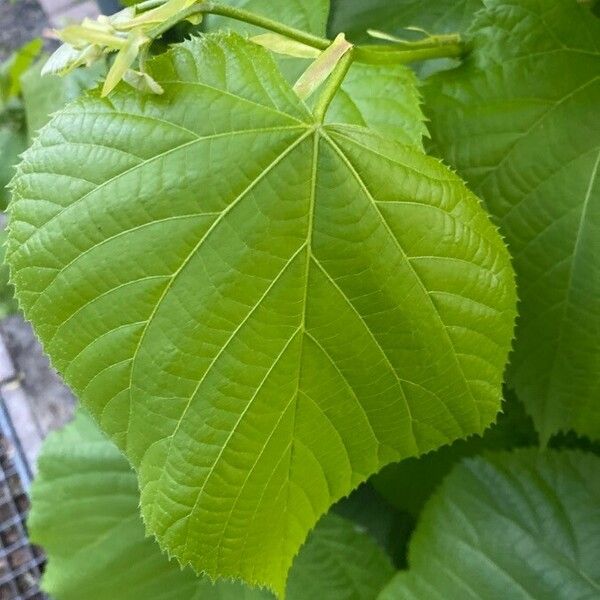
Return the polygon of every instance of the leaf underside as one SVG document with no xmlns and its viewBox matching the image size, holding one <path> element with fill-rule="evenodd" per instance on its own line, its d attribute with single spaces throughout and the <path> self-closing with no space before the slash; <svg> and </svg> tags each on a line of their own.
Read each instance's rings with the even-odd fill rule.
<svg viewBox="0 0 600 600">
<path fill-rule="evenodd" d="M 139 474 L 143 520 L 162 546 L 181 561 L 215 577 L 237 577 L 282 592 L 289 565 L 308 532 L 328 507 L 386 464 L 485 429 L 499 411 L 502 374 L 511 339 L 515 307 L 513 276 L 505 247 L 477 201 L 460 180 L 438 162 L 359 126 L 317 124 L 263 49 L 231 34 L 191 40 L 155 60 L 151 71 L 166 93 L 160 97 L 143 97 L 123 86 L 106 100 L 91 94 L 57 114 L 27 153 L 14 183 L 8 254 L 18 298 L 56 366 L 102 426 L 123 449 Z"/>
<path fill-rule="evenodd" d="M 44 546 L 49 561 L 43 579 L 44 590 L 58 600 L 225 600 L 273 600 L 270 592 L 253 590 L 237 583 L 219 582 L 213 585 L 207 578 L 199 578 L 189 569 L 181 570 L 175 561 L 169 561 L 152 538 L 146 537 L 138 509 L 139 495 L 136 476 L 121 453 L 100 431 L 88 415 L 80 411 L 73 422 L 62 431 L 52 435 L 44 446 L 39 462 L 39 471 L 32 489 L 32 510 L 27 520 L 32 540 Z M 393 575 L 393 570 L 385 554 L 366 533 L 358 530 L 349 520 L 330 514 L 321 520 L 300 553 L 291 572 L 287 589 L 287 600 L 300 600 L 317 597 L 327 600 L 343 600 L 351 597 L 357 600 L 372 600 Z"/>
<path fill-rule="evenodd" d="M 540 453 L 537 449 L 494 454 L 467 460 L 454 469 L 425 508 L 411 542 L 409 553 L 410 571 L 399 573 L 379 596 L 379 600 L 422 600 L 456 598 L 465 600 L 540 599 L 571 600 L 575 598 L 597 598 L 600 591 L 600 459 L 595 455 L 574 451 Z"/>
<path fill-rule="evenodd" d="M 583 6 L 569 0 L 488 0 L 472 31 L 472 54 L 461 68 L 435 77 L 426 94 L 433 140 L 438 153 L 464 176 L 498 221 L 512 253 L 519 286 L 520 312 L 510 380 L 527 406 L 544 440 L 557 431 L 573 429 L 592 438 L 600 438 L 600 254 L 598 248 L 600 217 L 600 22 Z"/>
</svg>

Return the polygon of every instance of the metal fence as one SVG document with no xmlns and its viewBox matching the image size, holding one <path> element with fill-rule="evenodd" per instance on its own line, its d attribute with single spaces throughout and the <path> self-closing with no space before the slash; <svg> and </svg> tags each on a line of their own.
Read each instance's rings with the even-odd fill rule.
<svg viewBox="0 0 600 600">
<path fill-rule="evenodd" d="M 42 550 L 30 544 L 26 527 L 26 521 L 29 508 L 29 499 L 26 491 L 31 473 L 25 460 L 2 400 L 0 398 L 0 600 L 41 600 L 45 597 L 39 589 L 39 584 L 45 561 Z"/>
</svg>

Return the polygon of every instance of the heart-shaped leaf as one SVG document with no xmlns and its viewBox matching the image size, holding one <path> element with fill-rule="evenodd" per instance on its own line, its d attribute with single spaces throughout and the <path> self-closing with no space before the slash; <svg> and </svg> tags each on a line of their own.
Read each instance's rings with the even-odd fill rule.
<svg viewBox="0 0 600 600">
<path fill-rule="evenodd" d="M 479 14 L 473 30 L 472 53 L 460 69 L 436 76 L 426 89 L 432 136 L 438 152 L 466 178 L 496 217 L 509 243 L 519 281 L 520 313 L 510 379 L 532 416 L 543 439 L 547 440 L 556 431 L 573 429 L 584 435 L 600 439 L 600 253 L 598 249 L 600 198 L 600 23 L 587 8 L 569 0 L 487 0 L 487 9 Z"/>
<path fill-rule="evenodd" d="M 476 600 L 487 599 L 571 600 L 598 597 L 600 584 L 600 457 L 575 451 L 541 453 L 538 449 L 495 454 L 467 460 L 453 470 L 426 506 L 410 543 L 409 570 L 398 574 L 380 596 L 378 600 L 429 600 L 433 598 Z"/>
<path fill-rule="evenodd" d="M 26 155 L 14 183 L 8 255 L 19 299 L 58 369 L 128 456 L 139 474 L 143 517 L 164 548 L 200 571 L 266 584 L 281 594 L 291 561 L 308 532 L 329 506 L 386 464 L 485 429 L 499 411 L 502 374 L 511 339 L 515 307 L 514 279 L 505 246 L 476 199 L 458 178 L 437 161 L 361 127 L 319 124 L 302 104 L 265 50 L 232 34 L 193 39 L 155 60 L 151 72 L 165 91 L 161 97 L 143 96 L 122 86 L 106 100 L 92 93 L 55 116 Z"/>
</svg>

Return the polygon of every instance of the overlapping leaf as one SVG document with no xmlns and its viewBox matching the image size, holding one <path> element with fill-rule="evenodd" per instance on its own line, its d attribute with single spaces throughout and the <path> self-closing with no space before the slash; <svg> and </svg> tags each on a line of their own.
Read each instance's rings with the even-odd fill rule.
<svg viewBox="0 0 600 600">
<path fill-rule="evenodd" d="M 441 163 L 361 127 L 318 124 L 294 94 L 265 50 L 232 34 L 194 39 L 155 60 L 153 72 L 166 94 L 148 99 L 123 86 L 106 100 L 92 94 L 55 116 L 26 155 L 14 184 L 9 260 L 20 301 L 58 369 L 132 461 L 140 476 L 142 512 L 149 530 L 184 563 L 215 576 L 229 576 L 267 585 L 281 593 L 291 561 L 310 529 L 330 505 L 388 462 L 423 452 L 486 427 L 499 411 L 502 373 L 512 334 L 515 294 L 507 250 L 476 199 Z"/>
<path fill-rule="evenodd" d="M 411 541 L 409 555 L 409 571 L 398 574 L 378 600 L 429 600 L 433 598 L 476 600 L 514 599 L 561 600 L 597 598 L 600 589 L 600 457 L 575 451 L 541 453 L 537 450 L 522 450 L 511 453 L 492 454 L 484 458 L 468 459 L 453 470 L 426 507 Z"/>
<path fill-rule="evenodd" d="M 342 86 L 331 105 L 326 121 L 330 123 L 344 123 L 365 126 L 395 141 L 422 149 L 424 137 L 428 136 L 421 107 L 421 97 L 417 87 L 417 78 L 411 70 L 403 65 L 387 66 L 378 66 L 362 64 L 353 64 Z"/>
<path fill-rule="evenodd" d="M 416 27 L 424 29 L 433 34 L 463 32 L 470 26 L 474 13 L 483 7 L 483 0 L 396 0 L 392 3 L 388 0 L 371 0 L 367 2 L 360 0 L 332 0 L 331 16 L 329 30 L 334 33 L 345 31 L 351 40 L 358 42 L 374 41 L 367 34 L 367 29 L 374 29 L 397 35 L 410 35 L 406 27 Z"/>
<path fill-rule="evenodd" d="M 199 578 L 189 569 L 181 570 L 174 560 L 169 562 L 153 539 L 146 537 L 138 509 L 139 499 L 136 477 L 125 459 L 85 413 L 80 412 L 74 422 L 48 440 L 39 461 L 39 474 L 33 486 L 33 506 L 29 521 L 32 538 L 45 547 L 49 559 L 42 586 L 56 600 L 261 600 L 273 598 L 267 591 L 254 591 L 239 584 L 220 582 L 214 585 L 204 578 Z M 287 592 L 287 600 L 301 600 L 317 597 L 327 600 L 372 600 L 393 575 L 389 560 L 369 536 L 358 530 L 349 520 L 329 514 L 319 524 L 300 553 L 290 576 Z"/>
<path fill-rule="evenodd" d="M 510 246 L 519 281 L 520 315 L 511 379 L 520 397 L 524 399 L 544 440 L 557 431 L 571 429 L 595 438 L 600 437 L 600 259 L 598 248 L 600 206 L 600 22 L 583 6 L 569 0 L 486 0 L 487 10 L 480 14 L 474 30 L 473 51 L 462 68 L 437 76 L 426 94 L 434 141 L 440 154 L 464 176 L 498 220 Z"/>
</svg>

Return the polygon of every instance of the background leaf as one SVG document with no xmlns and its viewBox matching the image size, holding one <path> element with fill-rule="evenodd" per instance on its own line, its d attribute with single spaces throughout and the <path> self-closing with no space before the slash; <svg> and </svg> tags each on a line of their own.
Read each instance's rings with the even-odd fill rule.
<svg viewBox="0 0 600 600">
<path fill-rule="evenodd" d="M 395 573 L 389 558 L 364 530 L 354 525 L 347 520 L 334 514 L 330 514 L 323 517 L 294 562 L 287 585 L 286 596 L 287 600 L 302 600 L 317 598 L 324 600 L 374 600 Z"/>
<path fill-rule="evenodd" d="M 2 102 L 7 101 L 20 95 L 21 91 L 20 79 L 22 74 L 30 67 L 37 57 L 42 47 L 43 43 L 41 39 L 37 38 L 32 40 L 10 55 L 8 59 L 0 64 L 0 110 L 2 107 Z"/>
<path fill-rule="evenodd" d="M 600 20 L 591 16 L 588 9 L 570 0 L 487 0 L 487 10 L 480 13 L 473 31 L 472 53 L 460 69 L 436 76 L 427 89 L 427 103 L 436 150 L 463 176 L 486 203 L 508 240 L 518 277 L 520 314 L 510 379 L 534 419 L 543 441 L 556 431 L 571 429 L 597 439 L 600 435 L 600 259 L 597 240 L 600 233 L 600 67 Z"/>
<path fill-rule="evenodd" d="M 375 42 L 367 33 L 368 29 L 380 30 L 392 34 L 406 36 L 414 35 L 404 29 L 408 27 L 419 27 L 433 34 L 460 32 L 465 31 L 471 23 L 475 12 L 483 7 L 483 0 L 396 0 L 392 2 L 388 0 L 371 0 L 367 2 L 360 0 L 332 0 L 329 28 L 330 33 L 345 32 L 350 40 L 358 43 Z"/>
<path fill-rule="evenodd" d="M 376 542 L 384 549 L 396 567 L 402 567 L 406 565 L 406 551 L 410 534 L 414 526 L 414 519 L 410 514 L 398 510 L 378 493 L 369 482 L 360 486 L 347 497 L 341 500 L 333 507 L 331 511 L 354 522 L 371 535 Z"/>
<path fill-rule="evenodd" d="M 326 28 L 329 11 L 329 0 L 290 0 L 274 3 L 270 0 L 225 0 L 225 4 L 235 6 L 278 21 L 292 27 L 320 36 L 325 36 Z M 242 34 L 255 35 L 266 32 L 262 29 L 237 20 L 214 15 L 207 15 L 206 24 L 210 31 L 220 30 L 233 31 Z"/>
<path fill-rule="evenodd" d="M 56 600 L 203 600 L 268 600 L 273 597 L 266 591 L 255 591 L 235 583 L 221 582 L 214 585 L 187 569 L 181 570 L 175 561 L 169 561 L 152 538 L 146 538 L 138 509 L 139 497 L 136 478 L 127 461 L 84 412 L 80 410 L 74 422 L 46 442 L 39 463 L 39 474 L 33 486 L 33 505 L 29 520 L 32 538 L 45 547 L 49 561 L 43 581 L 44 589 Z M 291 600 L 319 597 L 325 600 L 369 600 L 375 598 L 394 573 L 388 559 L 370 537 L 344 518 L 329 514 L 319 524 L 302 550 L 291 572 L 286 597 Z"/>
<path fill-rule="evenodd" d="M 29 138 L 34 137 L 39 129 L 45 125 L 50 119 L 50 115 L 64 107 L 68 103 L 80 96 L 82 92 L 95 86 L 99 79 L 106 73 L 106 65 L 100 61 L 85 69 L 78 69 L 64 76 L 50 75 L 41 76 L 42 60 L 21 75 L 22 94 L 26 117 Z"/>
<path fill-rule="evenodd" d="M 10 192 L 7 187 L 14 174 L 16 166 L 20 159 L 19 156 L 27 147 L 27 134 L 21 119 L 7 121 L 3 123 L 0 120 L 0 210 L 6 210 L 10 197 Z"/>
<path fill-rule="evenodd" d="M 124 87 L 104 101 L 93 92 L 54 117 L 25 156 L 16 179 L 8 257 L 19 299 L 57 368 L 129 457 L 140 477 L 142 511 L 148 528 L 173 555 L 214 576 L 241 577 L 282 592 L 290 563 L 307 534 L 327 508 L 388 462 L 415 455 L 486 428 L 499 409 L 503 370 L 512 334 L 515 305 L 513 277 L 506 248 L 476 199 L 459 179 L 437 161 L 361 127 L 315 124 L 265 50 L 232 34 L 192 40 L 155 60 L 152 72 L 166 93 L 151 99 Z"/>
<path fill-rule="evenodd" d="M 5 262 L 6 229 L 3 227 L 0 231 L 0 319 L 2 319 L 9 315 L 18 312 L 18 306 L 14 297 L 14 288 L 9 282 L 9 269 Z"/>
<path fill-rule="evenodd" d="M 411 541 L 409 555 L 410 571 L 399 573 L 378 600 L 449 598 L 474 599 L 505 599 L 568 600 L 598 597 L 600 587 L 600 458 L 575 451 L 541 453 L 534 449 L 488 455 L 484 458 L 468 459 L 454 469 L 427 505 Z"/>
<path fill-rule="evenodd" d="M 466 31 L 472 22 L 475 13 L 483 7 L 483 0 L 393 0 L 371 0 L 367 2 L 360 0 L 332 0 L 332 4 L 329 28 L 330 36 L 342 31 L 346 32 L 349 40 L 354 42 L 371 44 L 379 42 L 367 33 L 369 29 L 378 30 L 408 40 L 421 39 L 426 33 L 407 29 L 412 28 L 422 29 L 431 34 L 462 33 Z M 422 78 L 435 72 L 459 65 L 458 59 L 443 58 L 410 65 Z"/>
</svg>

